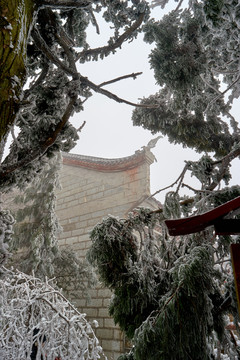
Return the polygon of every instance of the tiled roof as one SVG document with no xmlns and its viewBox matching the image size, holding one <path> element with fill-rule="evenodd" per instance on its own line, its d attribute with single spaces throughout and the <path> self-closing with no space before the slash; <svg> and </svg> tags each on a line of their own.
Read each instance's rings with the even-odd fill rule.
<svg viewBox="0 0 240 360">
<path fill-rule="evenodd" d="M 133 155 L 126 157 L 109 159 L 107 158 L 102 158 L 89 156 L 81 155 L 66 153 L 62 153 L 63 159 L 63 164 L 73 166 L 77 166 L 94 170 L 99 171 L 113 172 L 119 171 L 123 171 L 131 169 L 139 166 L 144 163 L 153 164 L 155 157 L 147 147 L 143 147 L 144 149 L 136 151 Z"/>
</svg>

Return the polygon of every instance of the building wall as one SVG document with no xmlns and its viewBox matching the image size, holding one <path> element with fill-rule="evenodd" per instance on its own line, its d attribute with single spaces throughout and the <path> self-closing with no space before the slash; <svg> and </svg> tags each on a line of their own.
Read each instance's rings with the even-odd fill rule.
<svg viewBox="0 0 240 360">
<path fill-rule="evenodd" d="M 60 178 L 62 187 L 57 196 L 57 212 L 63 231 L 59 239 L 60 246 L 70 246 L 78 253 L 80 258 L 84 258 L 88 249 L 91 245 L 89 234 L 92 228 L 110 214 L 119 217 L 125 217 L 127 213 L 137 206 L 141 205 L 150 194 L 150 165 L 153 161 L 153 156 L 149 151 L 140 163 L 123 166 L 118 169 L 111 170 L 111 166 L 105 167 L 102 171 L 100 166 L 88 168 L 87 164 L 80 166 L 76 163 L 74 163 L 73 158 L 65 158 Z M 108 313 L 108 307 L 111 296 L 111 292 L 99 283 L 95 289 L 90 289 L 91 302 L 89 304 L 86 299 L 80 298 L 74 301 L 77 307 L 86 314 L 89 321 L 96 319 L 99 324 L 96 334 L 105 353 L 109 360 L 111 359 L 116 360 L 121 353 L 125 352 L 125 338 Z"/>
</svg>

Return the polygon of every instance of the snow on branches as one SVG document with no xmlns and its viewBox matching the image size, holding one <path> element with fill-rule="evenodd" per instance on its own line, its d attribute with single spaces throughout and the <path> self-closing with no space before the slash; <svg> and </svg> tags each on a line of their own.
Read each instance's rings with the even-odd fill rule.
<svg viewBox="0 0 240 360">
<path fill-rule="evenodd" d="M 12 227 L 15 221 L 13 217 L 8 210 L 0 210 L 0 265 L 4 264 L 7 260 L 8 259 L 10 254 L 8 250 L 8 242 L 13 232 Z"/>
<path fill-rule="evenodd" d="M 18 271 L 17 273 L 5 269 L 0 280 L 1 291 L 0 300 L 0 330 L 1 334 L 0 343 L 0 358 L 9 360 L 14 359 L 23 359 L 25 360 L 45 358 L 49 360 L 61 359 L 68 360 L 94 360 L 104 356 L 101 348 L 90 323 L 86 320 L 85 315 L 80 313 L 63 295 L 61 292 L 52 287 L 48 280 L 42 281 L 34 276 L 30 276 Z"/>
</svg>

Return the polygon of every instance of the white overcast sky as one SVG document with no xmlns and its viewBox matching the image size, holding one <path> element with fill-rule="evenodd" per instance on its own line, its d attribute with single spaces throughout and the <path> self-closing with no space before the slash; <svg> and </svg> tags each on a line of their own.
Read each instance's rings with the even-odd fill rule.
<svg viewBox="0 0 240 360">
<path fill-rule="evenodd" d="M 123 157 L 132 155 L 137 150 L 146 145 L 150 140 L 159 135 L 152 135 L 150 131 L 144 129 L 139 127 L 133 127 L 131 117 L 133 107 L 125 104 L 120 104 L 109 99 L 102 95 L 94 93 L 92 97 L 84 104 L 84 112 L 75 115 L 72 121 L 78 127 L 86 120 L 86 124 L 82 131 L 77 146 L 70 152 L 78 154 L 100 157 L 111 158 Z M 144 72 L 136 80 L 130 79 L 120 81 L 105 88 L 116 94 L 120 97 L 136 103 L 140 98 L 148 96 L 157 92 L 158 87 L 155 83 L 153 73 L 148 63 L 148 56 L 152 47 L 142 41 L 142 35 L 139 35 L 138 39 L 130 43 L 125 43 L 117 53 L 102 60 L 81 65 L 79 65 L 79 71 L 84 76 L 88 76 L 89 80 L 97 84 L 127 74 L 138 72 Z M 158 161 L 151 165 L 151 191 L 152 193 L 170 184 L 177 178 L 184 166 L 184 160 L 191 160 L 198 159 L 199 155 L 194 152 L 172 144 L 168 143 L 167 139 L 160 139 L 155 147 L 152 151 Z M 89 35 L 93 47 L 105 45 L 108 38 L 108 31 L 104 26 L 104 22 L 99 22 L 101 34 L 97 35 L 93 27 Z M 154 16 L 159 19 L 162 15 L 161 7 L 154 9 Z M 163 194 L 160 194 L 156 197 L 163 202 Z M 176 6 L 176 2 L 172 3 Z"/>
<path fill-rule="evenodd" d="M 82 131 L 77 146 L 70 152 L 78 154 L 109 158 L 115 158 L 129 156 L 133 154 L 157 135 L 152 135 L 150 131 L 132 125 L 131 116 L 133 108 L 129 105 L 117 103 L 101 95 L 94 93 L 92 97 L 84 104 L 84 112 L 75 115 L 72 121 L 78 127 L 86 120 L 86 124 Z M 135 80 L 131 79 L 121 81 L 105 88 L 121 97 L 133 102 L 138 102 L 138 99 L 155 93 L 158 89 L 155 83 L 153 73 L 148 63 L 148 56 L 152 47 L 142 41 L 142 35 L 140 35 L 137 40 L 131 43 L 125 43 L 121 49 L 117 53 L 99 61 L 81 65 L 79 65 L 79 71 L 84 76 L 88 76 L 89 80 L 97 84 L 123 75 L 135 72 L 142 72 L 144 73 Z M 169 144 L 166 138 L 160 140 L 152 151 L 157 160 L 151 167 L 151 192 L 153 193 L 162 188 L 174 182 L 180 174 L 184 166 L 184 160 L 195 160 L 199 159 L 200 155 L 189 149 L 184 149 L 179 145 Z M 89 37 L 92 47 L 105 45 L 108 38 L 108 32 L 100 18 L 99 22 L 101 34 L 97 35 L 94 29 L 90 30 Z M 154 17 L 158 19 L 162 16 L 163 12 L 160 7 L 154 9 L 153 13 Z M 189 176 L 185 181 L 192 186 L 197 187 L 197 182 L 193 183 L 192 179 Z M 164 194 L 166 191 L 156 196 L 160 201 L 164 201 Z M 239 169 L 235 169 L 238 178 Z M 176 2 L 172 1 L 172 5 L 176 6 Z"/>
</svg>

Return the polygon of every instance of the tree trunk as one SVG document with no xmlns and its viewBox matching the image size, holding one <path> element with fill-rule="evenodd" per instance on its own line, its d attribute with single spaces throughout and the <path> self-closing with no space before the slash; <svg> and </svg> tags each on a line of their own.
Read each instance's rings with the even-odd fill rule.
<svg viewBox="0 0 240 360">
<path fill-rule="evenodd" d="M 0 0 L 0 152 L 3 147 L 11 126 L 14 122 L 20 104 L 22 89 L 26 79 L 26 60 L 27 42 L 33 19 L 34 10 L 35 4 L 35 0 Z"/>
</svg>

